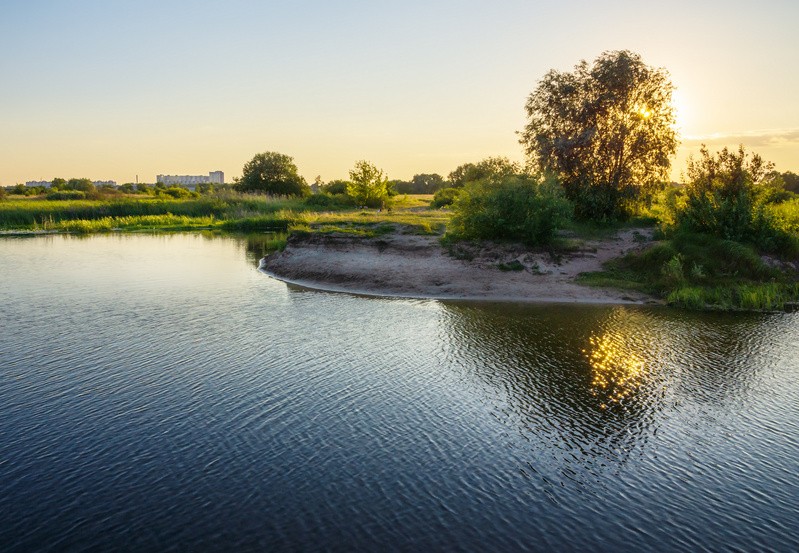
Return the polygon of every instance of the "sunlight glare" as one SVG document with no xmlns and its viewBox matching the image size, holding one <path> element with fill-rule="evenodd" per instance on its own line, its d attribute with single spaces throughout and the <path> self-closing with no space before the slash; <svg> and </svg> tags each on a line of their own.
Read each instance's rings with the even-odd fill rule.
<svg viewBox="0 0 799 553">
<path fill-rule="evenodd" d="M 680 135 L 686 135 L 691 121 L 691 108 L 690 103 L 686 95 L 678 90 L 674 90 L 672 97 L 672 104 L 674 108 L 676 124 L 676 128 Z"/>
</svg>

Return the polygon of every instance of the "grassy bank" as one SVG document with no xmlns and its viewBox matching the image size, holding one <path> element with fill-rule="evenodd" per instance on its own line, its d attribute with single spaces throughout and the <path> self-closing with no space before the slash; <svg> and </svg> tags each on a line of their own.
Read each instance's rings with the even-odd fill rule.
<svg viewBox="0 0 799 553">
<path fill-rule="evenodd" d="M 433 196 L 410 195 L 397 197 L 391 210 L 366 210 L 340 206 L 320 205 L 299 199 L 286 199 L 230 193 L 222 195 L 183 199 L 164 199 L 133 197 L 115 198 L 111 200 L 47 200 L 43 198 L 12 198 L 0 203 L 0 229 L 25 231 L 38 230 L 84 234 L 113 231 L 218 229 L 233 232 L 268 232 L 298 230 L 318 232 L 344 232 L 371 236 L 393 231 L 398 224 L 421 235 L 442 233 L 450 214 L 444 211 L 427 209 Z"/>
<path fill-rule="evenodd" d="M 0 228 L 8 230 L 36 229 L 53 230 L 67 230 L 59 226 L 63 222 L 94 221 L 135 217 L 176 216 L 192 218 L 213 218 L 220 221 L 237 219 L 273 213 L 282 210 L 301 210 L 306 208 L 301 200 L 268 198 L 263 196 L 228 194 L 186 199 L 168 199 L 129 197 L 107 200 L 47 200 L 43 198 L 12 198 L 0 203 Z M 162 221 L 168 228 L 174 223 L 169 217 Z M 151 219 L 149 224 L 158 225 L 158 219 Z M 105 231 L 104 225 L 100 225 L 95 232 Z"/>
<path fill-rule="evenodd" d="M 782 310 L 786 303 L 799 301 L 799 285 L 796 271 L 791 264 L 769 257 L 761 257 L 753 246 L 700 234 L 681 234 L 660 242 L 645 251 L 632 253 L 607 263 L 604 271 L 581 274 L 579 281 L 584 284 L 635 290 L 662 297 L 671 305 L 695 309 L 754 310 Z"/>
<path fill-rule="evenodd" d="M 42 198 L 11 198 L 0 202 L 0 229 L 24 231 L 38 230 L 82 234 L 125 231 L 179 231 L 208 230 L 260 235 L 291 232 L 342 233 L 371 237 L 397 232 L 443 236 L 451 217 L 450 210 L 430 209 L 431 196 L 398 196 L 391 210 L 363 209 L 310 201 L 228 193 L 197 198 L 175 199 L 124 197 L 107 200 L 46 200 Z M 782 246 L 781 260 L 776 256 L 762 257 L 754 246 L 698 234 L 672 232 L 648 249 L 609 262 L 602 271 L 580 275 L 579 283 L 640 291 L 663 298 L 672 305 L 696 309 L 782 309 L 786 303 L 799 301 L 799 278 L 795 266 L 784 260 L 799 259 L 797 241 Z M 656 219 L 649 217 L 613 224 L 569 222 L 565 230 L 545 247 L 555 256 L 567 256 L 583 247 L 586 241 L 610 239 L 623 228 L 657 225 Z M 771 214 L 777 228 L 790 237 L 799 234 L 799 199 L 774 205 Z M 281 234 L 269 248 L 285 245 L 286 234 Z M 458 238 L 447 235 L 445 242 L 452 250 Z"/>
</svg>

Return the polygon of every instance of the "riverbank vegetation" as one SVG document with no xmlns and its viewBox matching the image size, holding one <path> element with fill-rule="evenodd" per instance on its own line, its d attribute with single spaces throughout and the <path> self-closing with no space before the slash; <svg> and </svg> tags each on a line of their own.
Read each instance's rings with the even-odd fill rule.
<svg viewBox="0 0 799 553">
<path fill-rule="evenodd" d="M 671 304 L 693 308 L 748 309 L 778 309 L 799 299 L 799 175 L 777 172 L 771 164 L 741 148 L 713 153 L 703 146 L 697 158 L 690 158 L 684 172 L 685 184 L 666 182 L 677 143 L 671 83 L 665 69 L 646 66 L 638 55 L 628 51 L 604 52 L 591 64 L 581 61 L 572 72 L 549 71 L 526 100 L 527 124 L 519 136 L 528 160 L 525 167 L 502 156 L 461 164 L 446 176 L 421 172 L 408 181 L 393 180 L 368 160 L 356 162 L 347 179 L 324 182 L 318 176 L 310 187 L 290 156 L 271 151 L 257 154 L 243 168 L 242 177 L 231 185 L 199 185 L 195 191 L 177 186 L 131 184 L 95 187 L 89 179 L 54 179 L 50 188 L 17 186 L 0 189 L 0 228 L 7 231 L 92 232 L 202 229 L 251 233 L 295 232 L 344 233 L 368 237 L 394 232 L 440 235 L 449 246 L 460 241 L 510 241 L 549 251 L 556 257 L 579 249 L 579 242 L 612 235 L 631 223 L 654 227 L 654 244 L 608 263 L 603 271 L 581 275 L 584 284 L 632 289 L 659 296 Z"/>
</svg>

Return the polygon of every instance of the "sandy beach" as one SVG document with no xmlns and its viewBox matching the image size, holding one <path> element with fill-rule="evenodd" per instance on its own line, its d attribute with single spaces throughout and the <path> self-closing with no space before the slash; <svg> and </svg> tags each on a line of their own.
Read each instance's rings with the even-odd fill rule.
<svg viewBox="0 0 799 553">
<path fill-rule="evenodd" d="M 599 270 L 604 262 L 645 246 L 651 239 L 652 229 L 627 229 L 610 238 L 585 242 L 579 250 L 558 257 L 520 245 L 494 244 L 482 247 L 471 245 L 460 246 L 453 256 L 440 243 L 438 237 L 396 233 L 377 238 L 367 238 L 340 233 L 326 234 L 297 234 L 291 236 L 284 251 L 267 256 L 261 263 L 261 270 L 274 278 L 308 288 L 367 295 L 416 298 L 484 300 L 494 301 L 634 304 L 657 303 L 656 299 L 636 292 L 581 286 L 574 281 L 580 273 Z M 499 265 L 512 263 L 521 270 L 501 270 Z"/>
</svg>

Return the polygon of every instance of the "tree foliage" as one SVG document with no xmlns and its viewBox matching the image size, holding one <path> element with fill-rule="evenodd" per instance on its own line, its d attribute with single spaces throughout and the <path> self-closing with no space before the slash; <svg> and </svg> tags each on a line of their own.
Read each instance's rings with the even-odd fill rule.
<svg viewBox="0 0 799 553">
<path fill-rule="evenodd" d="M 446 182 L 441 175 L 435 173 L 431 174 L 418 174 L 414 175 L 411 181 L 392 181 L 393 186 L 397 193 L 402 194 L 433 194 L 445 186 Z"/>
<path fill-rule="evenodd" d="M 556 230 L 568 222 L 572 213 L 572 206 L 564 196 L 563 189 L 552 179 L 539 181 L 527 176 L 515 176 L 511 175 L 498 182 L 486 180 L 473 181 L 462 188 L 453 205 L 454 214 L 449 228 L 453 235 L 464 238 L 519 240 L 531 246 L 551 242 Z"/>
<path fill-rule="evenodd" d="M 413 188 L 413 193 L 420 194 L 432 194 L 439 190 L 445 186 L 445 181 L 443 177 L 436 173 L 431 174 L 418 174 L 414 175 L 411 181 Z"/>
<path fill-rule="evenodd" d="M 567 195 L 575 204 L 576 214 L 582 218 L 606 220 L 626 217 L 642 189 L 667 181 L 671 158 L 677 147 L 674 110 L 671 100 L 673 88 L 666 70 L 645 65 L 638 54 L 628 51 L 603 52 L 591 65 L 582 60 L 572 72 L 548 71 L 528 98 L 526 105 L 528 123 L 520 134 L 520 142 L 524 147 L 529 160 L 538 170 L 556 175 L 564 187 Z"/>
<path fill-rule="evenodd" d="M 284 196 L 303 196 L 310 193 L 310 189 L 303 177 L 299 175 L 297 167 L 294 163 L 292 157 L 275 152 L 266 152 L 257 154 L 248 162 L 244 165 L 241 177 L 234 187 L 240 192 L 253 192 Z"/>
<path fill-rule="evenodd" d="M 794 193 L 799 194 L 799 175 L 796 174 L 790 171 L 788 171 L 781 174 L 783 182 L 784 189 Z"/>
<path fill-rule="evenodd" d="M 347 193 L 356 200 L 357 205 L 379 208 L 383 207 L 387 204 L 389 197 L 389 182 L 383 171 L 379 169 L 372 163 L 365 161 L 357 161 L 353 170 L 349 171 L 350 182 L 347 187 Z"/>
<path fill-rule="evenodd" d="M 512 175 L 519 174 L 521 169 L 518 163 L 513 162 L 506 157 L 489 157 L 477 163 L 467 163 L 459 166 L 448 175 L 448 179 L 453 187 L 457 188 L 462 187 L 468 183 L 481 180 L 488 180 L 498 182 Z"/>
<path fill-rule="evenodd" d="M 86 178 L 70 178 L 62 187 L 63 190 L 75 190 L 85 192 L 87 193 L 95 191 L 96 187 L 90 179 Z"/>
<path fill-rule="evenodd" d="M 342 195 L 347 194 L 348 187 L 351 185 L 350 181 L 338 179 L 329 182 L 322 187 L 322 191 L 329 194 L 334 195 Z"/>
</svg>

